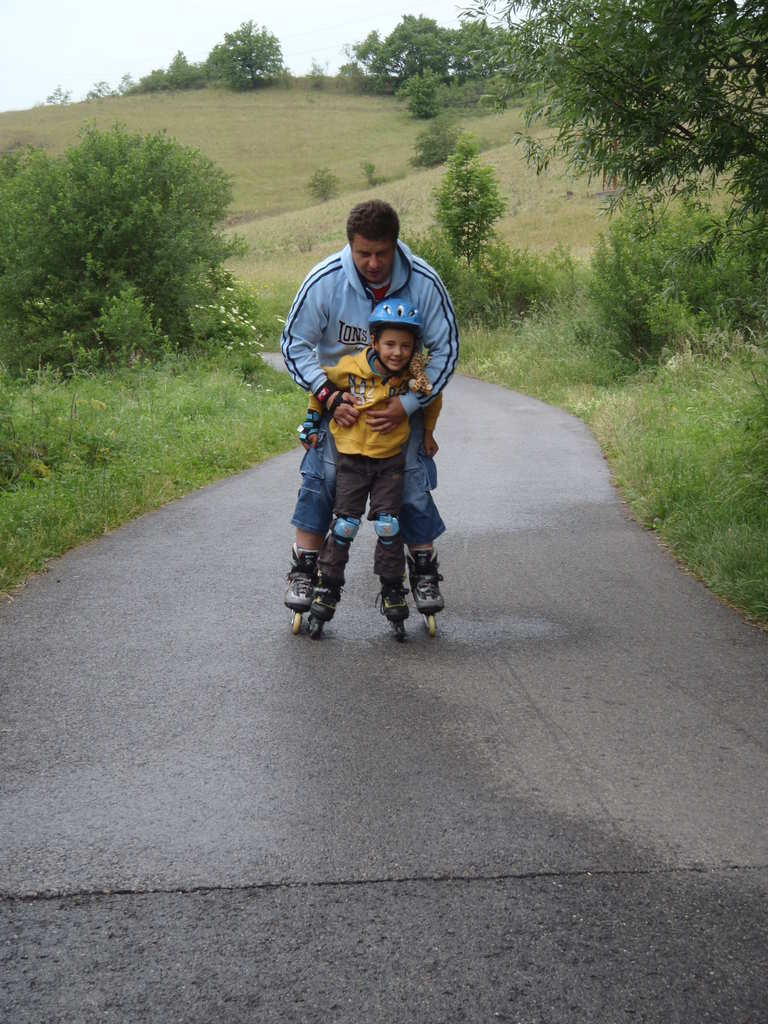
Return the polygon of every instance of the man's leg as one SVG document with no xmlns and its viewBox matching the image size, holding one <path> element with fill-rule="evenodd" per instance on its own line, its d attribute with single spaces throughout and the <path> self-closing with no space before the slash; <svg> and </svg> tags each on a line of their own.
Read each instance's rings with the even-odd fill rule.
<svg viewBox="0 0 768 1024">
<path fill-rule="evenodd" d="M 285 604 L 297 611 L 307 611 L 310 607 L 315 579 L 317 556 L 331 521 L 334 499 L 336 470 L 335 465 L 336 451 L 333 439 L 328 429 L 328 422 L 326 417 L 321 421 L 317 447 L 309 449 L 305 454 L 301 466 L 302 482 L 291 522 L 296 527 L 296 540 L 291 552 L 291 564 L 287 575 L 288 585 L 285 597 Z"/>
<path fill-rule="evenodd" d="M 400 520 L 402 533 L 409 550 L 407 561 L 410 585 L 418 611 L 428 615 L 443 609 L 444 601 L 438 585 L 442 580 L 434 547 L 434 540 L 445 531 L 445 527 L 430 492 L 436 485 L 436 469 L 433 460 L 425 455 L 423 449 L 423 417 L 419 412 L 411 417 L 411 435 L 406 452 L 405 480 Z"/>
</svg>

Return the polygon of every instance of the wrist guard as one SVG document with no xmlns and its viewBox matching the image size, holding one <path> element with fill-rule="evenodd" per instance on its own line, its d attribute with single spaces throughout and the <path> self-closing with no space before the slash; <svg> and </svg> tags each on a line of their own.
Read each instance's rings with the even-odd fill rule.
<svg viewBox="0 0 768 1024">
<path fill-rule="evenodd" d="M 308 444 L 312 444 L 312 439 L 317 437 L 321 415 L 318 411 L 312 410 L 307 410 L 306 416 L 304 422 L 297 427 L 299 439 L 302 443 Z"/>
<path fill-rule="evenodd" d="M 328 399 L 334 392 L 336 389 L 327 379 L 315 393 L 315 397 L 324 407 Z"/>
</svg>

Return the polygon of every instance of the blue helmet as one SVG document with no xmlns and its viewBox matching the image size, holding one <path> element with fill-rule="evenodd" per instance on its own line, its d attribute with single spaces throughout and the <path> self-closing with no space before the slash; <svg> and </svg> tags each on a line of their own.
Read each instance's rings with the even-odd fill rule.
<svg viewBox="0 0 768 1024">
<path fill-rule="evenodd" d="M 374 332 L 376 328 L 388 326 L 407 329 L 412 332 L 417 339 L 421 337 L 424 324 L 421 315 L 417 309 L 390 299 L 378 303 L 369 316 L 369 326 Z"/>
</svg>

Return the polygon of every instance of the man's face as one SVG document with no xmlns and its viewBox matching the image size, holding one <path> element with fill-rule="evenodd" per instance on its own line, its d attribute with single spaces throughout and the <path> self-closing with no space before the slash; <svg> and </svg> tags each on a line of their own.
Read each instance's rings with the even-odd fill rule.
<svg viewBox="0 0 768 1024">
<path fill-rule="evenodd" d="M 395 256 L 395 243 L 388 240 L 371 241 L 358 234 L 354 234 L 350 246 L 353 260 L 357 269 L 368 282 L 374 285 L 382 284 L 390 280 Z"/>
</svg>

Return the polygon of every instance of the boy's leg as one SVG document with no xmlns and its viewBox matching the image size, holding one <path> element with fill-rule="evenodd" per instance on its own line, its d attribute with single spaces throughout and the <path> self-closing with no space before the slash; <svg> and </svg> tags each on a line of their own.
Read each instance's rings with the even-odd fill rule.
<svg viewBox="0 0 768 1024">
<path fill-rule="evenodd" d="M 380 461 L 375 479 L 371 484 L 370 514 L 377 536 L 374 563 L 374 571 L 380 578 L 382 586 L 380 595 L 381 611 L 392 622 L 399 623 L 408 617 L 409 613 L 403 581 L 405 566 L 404 544 L 399 524 L 405 462 L 404 452 L 390 459 Z"/>
<path fill-rule="evenodd" d="M 374 560 L 374 571 L 378 576 L 390 579 L 402 579 L 405 567 L 404 545 L 399 520 L 401 508 L 404 476 L 405 456 L 403 452 L 393 457 L 378 461 L 375 475 L 370 484 L 370 509 L 369 518 L 373 521 L 377 539 Z"/>
<path fill-rule="evenodd" d="M 339 455 L 336 470 L 336 507 L 331 528 L 323 540 L 317 560 L 317 576 L 312 599 L 311 610 L 314 615 L 325 620 L 332 618 L 341 593 L 351 544 L 357 532 L 365 506 L 369 485 L 362 457 L 357 456 Z"/>
</svg>

